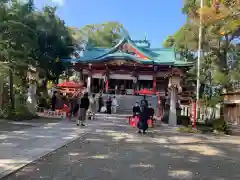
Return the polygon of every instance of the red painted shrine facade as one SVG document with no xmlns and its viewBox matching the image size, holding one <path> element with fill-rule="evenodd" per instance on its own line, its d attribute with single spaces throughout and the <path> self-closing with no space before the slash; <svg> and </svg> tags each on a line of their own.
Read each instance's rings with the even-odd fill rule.
<svg viewBox="0 0 240 180">
<path fill-rule="evenodd" d="M 90 92 L 98 93 L 99 92 L 114 94 L 137 94 L 137 90 L 146 89 L 150 90 L 154 94 L 159 91 L 163 97 L 167 91 L 168 93 L 169 86 L 175 85 L 180 87 L 181 78 L 176 78 L 183 76 L 185 71 L 187 71 L 192 65 L 191 63 L 181 60 L 177 53 L 173 49 L 163 48 L 150 48 L 150 44 L 147 40 L 141 41 L 132 41 L 129 37 L 125 37 L 115 46 L 111 48 L 87 48 L 82 52 L 76 54 L 76 58 L 68 60 L 61 60 L 70 62 L 74 64 L 74 68 L 79 74 L 79 75 L 84 82 Z"/>
</svg>

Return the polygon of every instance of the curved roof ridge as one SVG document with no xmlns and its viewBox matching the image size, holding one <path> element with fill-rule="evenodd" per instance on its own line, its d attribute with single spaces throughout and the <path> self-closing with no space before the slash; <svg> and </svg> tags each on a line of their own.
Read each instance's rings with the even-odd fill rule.
<svg viewBox="0 0 240 180">
<path fill-rule="evenodd" d="M 104 57 L 105 56 L 108 54 L 112 53 L 113 52 L 121 45 L 125 42 L 126 38 L 127 37 L 122 37 L 124 38 L 120 39 L 120 41 L 113 47 L 108 50 L 108 51 L 101 55 L 95 58 L 95 59 Z"/>
<path fill-rule="evenodd" d="M 151 59 L 152 59 L 151 55 L 147 54 L 146 52 L 142 51 L 142 49 L 135 44 L 130 38 L 127 39 L 128 43 L 129 43 L 138 51 L 148 58 Z"/>
</svg>

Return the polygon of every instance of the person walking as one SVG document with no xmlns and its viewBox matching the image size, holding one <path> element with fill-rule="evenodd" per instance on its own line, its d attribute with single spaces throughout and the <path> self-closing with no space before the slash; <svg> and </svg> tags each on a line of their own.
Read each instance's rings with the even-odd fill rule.
<svg viewBox="0 0 240 180">
<path fill-rule="evenodd" d="M 106 103 L 107 114 L 111 114 L 112 112 L 112 101 L 111 97 L 109 97 Z"/>
<path fill-rule="evenodd" d="M 102 94 L 101 92 L 98 99 L 98 112 L 101 112 L 101 108 L 104 106 Z"/>
<path fill-rule="evenodd" d="M 81 126 L 85 126 L 84 123 L 84 122 L 86 119 L 87 110 L 88 110 L 90 103 L 88 96 L 88 93 L 87 92 L 85 93 L 84 94 L 80 101 L 80 109 L 79 116 L 77 122 L 77 126 L 79 126 L 80 125 L 80 121 L 81 122 Z"/>
<path fill-rule="evenodd" d="M 149 107 L 148 105 L 150 119 L 152 119 L 153 120 L 155 112 L 155 111 L 151 104 L 149 104 Z"/>
<path fill-rule="evenodd" d="M 134 117 L 140 114 L 141 110 L 140 106 L 138 102 L 137 101 L 133 107 L 133 117 Z"/>
<path fill-rule="evenodd" d="M 150 116 L 149 115 L 149 110 L 147 106 L 143 106 L 142 105 L 140 114 L 139 119 L 139 121 L 137 125 L 139 130 L 138 131 L 139 134 L 146 134 L 146 130 L 148 129 L 148 124 L 147 122 Z"/>
<path fill-rule="evenodd" d="M 54 91 L 51 99 L 52 111 L 55 111 L 57 102 L 57 91 Z"/>
<path fill-rule="evenodd" d="M 146 95 L 144 95 L 142 100 L 141 101 L 141 107 L 144 107 L 142 106 L 147 107 L 148 107 L 148 101 L 146 99 Z"/>
<path fill-rule="evenodd" d="M 70 105 L 71 109 L 70 107 L 71 111 L 70 109 L 70 114 L 69 118 L 71 119 L 72 116 L 76 116 L 78 112 L 79 108 L 78 100 L 78 96 L 76 95 L 75 94 L 72 98 L 68 98 L 70 99 Z"/>
<path fill-rule="evenodd" d="M 115 113 L 116 113 L 118 104 L 116 97 L 117 96 L 113 96 L 112 103 L 112 112 Z"/>
<path fill-rule="evenodd" d="M 95 96 L 95 94 L 92 94 L 92 97 L 90 99 L 90 107 L 91 119 L 94 120 L 95 120 L 95 116 L 97 108 L 97 102 Z"/>
</svg>

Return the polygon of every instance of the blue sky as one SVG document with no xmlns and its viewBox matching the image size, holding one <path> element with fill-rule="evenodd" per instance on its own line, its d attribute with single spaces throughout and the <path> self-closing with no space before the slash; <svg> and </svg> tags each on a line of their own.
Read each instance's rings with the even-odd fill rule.
<svg viewBox="0 0 240 180">
<path fill-rule="evenodd" d="M 124 26 L 129 32 L 132 39 L 137 40 L 143 39 L 146 32 L 148 38 L 152 44 L 152 47 L 161 47 L 163 41 L 167 36 L 172 34 L 181 27 L 184 22 L 186 18 L 182 15 L 181 10 L 182 4 L 182 0 L 150 0 L 148 1 L 144 0 L 140 1 L 134 0 L 132 1 L 126 0 L 60 0 L 52 0 L 52 3 L 58 4 L 58 15 L 65 21 L 68 26 L 72 26 L 80 28 L 87 24 L 101 23 L 109 21 L 117 21 L 124 25 Z M 50 2 L 50 0 L 35 0 L 36 5 L 39 9 L 43 5 Z"/>
</svg>

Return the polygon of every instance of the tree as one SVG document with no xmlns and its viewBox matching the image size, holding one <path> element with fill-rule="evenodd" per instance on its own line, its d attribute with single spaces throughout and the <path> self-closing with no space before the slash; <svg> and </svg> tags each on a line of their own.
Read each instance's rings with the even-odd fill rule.
<svg viewBox="0 0 240 180">
<path fill-rule="evenodd" d="M 36 28 L 36 33 L 38 37 L 38 45 L 35 49 L 35 53 L 32 54 L 32 57 L 35 59 L 38 66 L 46 71 L 47 77 L 51 79 L 57 80 L 60 74 L 65 70 L 67 66 L 59 61 L 59 59 L 69 58 L 74 50 L 74 43 L 70 33 L 64 22 L 56 15 L 56 8 L 54 7 L 45 6 L 42 12 L 35 13 L 36 20 L 38 24 Z"/>
<path fill-rule="evenodd" d="M 202 101 L 206 107 L 215 107 L 215 104 L 221 101 L 223 99 L 220 95 L 223 89 L 230 90 L 235 82 L 240 80 L 239 71 L 240 73 L 238 39 L 240 34 L 239 9 L 239 5 L 237 0 L 220 2 L 217 7 L 216 1 L 208 0 L 204 0 L 204 7 L 200 10 L 200 0 L 184 0 L 184 5 L 182 9 L 183 13 L 187 15 L 188 19 L 185 25 L 173 35 L 168 37 L 164 42 L 165 47 L 170 45 L 176 48 L 180 53 L 182 59 L 189 58 L 185 55 L 191 54 L 195 56 L 198 48 L 198 42 L 199 18 L 201 14 L 203 18 L 202 56 L 200 62 L 201 66 L 200 73 L 200 81 L 201 85 L 200 92 L 202 91 Z M 192 75 L 186 74 L 190 77 L 196 79 L 196 70 L 194 66 L 190 71 Z M 231 4 L 233 2 L 236 4 Z"/>
<path fill-rule="evenodd" d="M 0 60 L 8 66 L 6 66 L 9 70 L 9 87 L 11 107 L 14 108 L 13 87 L 13 74 L 23 70 L 22 67 L 26 67 L 30 63 L 31 59 L 28 55 L 32 48 L 30 47 L 34 46 L 34 33 L 31 28 L 27 25 L 31 20 L 31 14 L 33 10 L 33 1 L 30 1 L 24 4 L 12 0 L 10 5 L 10 1 L 1 2 L 0 7 L 1 16 L 0 41 L 0 50 L 1 48 Z"/>
<path fill-rule="evenodd" d="M 204 1 L 204 5 L 205 5 L 203 9 L 199 9 L 200 2 L 196 0 L 184 0 L 184 6 L 182 10 L 188 17 L 191 26 L 197 28 L 191 28 L 191 33 L 187 32 L 189 37 L 189 35 L 194 34 L 196 40 L 192 41 L 188 41 L 188 43 L 193 42 L 190 46 L 193 51 L 196 46 L 197 48 L 198 36 L 198 29 L 199 17 L 202 13 L 204 25 L 203 23 L 203 42 L 202 44 L 204 57 L 205 57 L 211 60 L 207 61 L 211 64 L 211 68 L 209 67 L 213 72 L 213 83 L 214 83 L 228 89 L 231 87 L 231 79 L 233 79 L 233 74 L 231 73 L 237 71 L 237 64 L 235 56 L 236 52 L 237 51 L 233 50 L 237 48 L 233 41 L 239 38 L 240 33 L 239 16 L 236 12 L 238 12 L 239 5 L 237 0 L 229 1 L 219 1 L 219 6 L 215 6 L 217 1 L 207 0 Z M 234 61 L 234 62 L 229 69 L 229 63 Z M 224 14 L 220 19 L 219 14 Z M 179 32 L 182 34 L 187 33 L 185 32 Z M 230 57 L 233 58 L 235 59 L 230 59 Z"/>
<path fill-rule="evenodd" d="M 18 0 L 2 0 L 0 3 L 0 62 L 3 68 L 9 71 L 9 85 L 11 105 L 14 108 L 13 76 L 19 76 L 23 84 L 26 79 L 26 72 L 28 69 L 29 65 L 37 66 L 45 70 L 48 78 L 53 79 L 57 79 L 58 77 L 66 67 L 56 60 L 62 58 L 69 58 L 73 51 L 74 51 L 72 37 L 64 23 L 60 18 L 55 15 L 56 8 L 47 6 L 41 11 L 36 11 L 34 5 L 33 0 L 30 0 L 22 2 Z"/>
<path fill-rule="evenodd" d="M 106 47 L 111 47 L 117 43 L 117 40 L 125 35 L 127 35 L 127 32 L 121 24 L 117 22 L 105 22 L 107 23 L 97 24 L 93 24 L 87 25 L 82 28 L 79 30 L 76 28 L 70 28 L 70 32 L 71 31 L 73 36 L 76 41 L 76 42 L 80 43 L 83 41 L 87 41 L 88 43 L 89 44 L 93 46 Z"/>
</svg>

